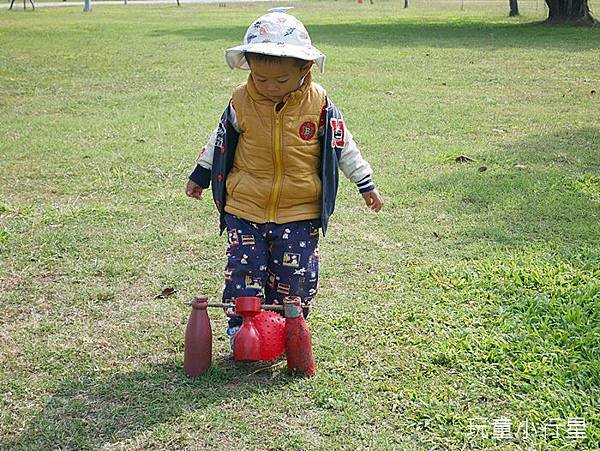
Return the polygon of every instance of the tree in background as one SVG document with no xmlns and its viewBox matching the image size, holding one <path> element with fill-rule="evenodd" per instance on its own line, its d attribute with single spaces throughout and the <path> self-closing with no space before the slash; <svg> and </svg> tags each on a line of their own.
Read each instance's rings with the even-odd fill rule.
<svg viewBox="0 0 600 451">
<path fill-rule="evenodd" d="M 598 24 L 598 21 L 591 15 L 588 3 L 588 0 L 545 0 L 546 3 L 549 9 L 549 15 L 547 21 L 550 23 L 572 23 L 586 25 L 593 25 Z"/>
<path fill-rule="evenodd" d="M 509 16 L 512 17 L 518 16 L 520 15 L 519 13 L 518 0 L 509 0 L 509 8 L 510 6 Z"/>
</svg>

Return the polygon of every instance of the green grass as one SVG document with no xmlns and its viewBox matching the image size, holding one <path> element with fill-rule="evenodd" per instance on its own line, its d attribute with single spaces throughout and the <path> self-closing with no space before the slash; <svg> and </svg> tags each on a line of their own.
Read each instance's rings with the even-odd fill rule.
<svg viewBox="0 0 600 451">
<path fill-rule="evenodd" d="M 194 202 L 183 195 L 183 186 L 198 151 L 214 126 L 233 88 L 246 74 L 225 68 L 222 49 L 238 44 L 249 22 L 270 5 L 99 6 L 89 15 L 76 8 L 40 8 L 33 12 L 0 10 L 0 299 L 0 449 L 595 449 L 600 441 L 600 269 L 600 156 L 600 29 L 541 26 L 545 11 L 531 2 L 521 4 L 522 18 L 508 19 L 505 3 L 455 3 L 414 3 L 405 11 L 398 2 L 377 1 L 375 5 L 334 2 L 299 2 L 294 13 L 305 22 L 316 45 L 327 54 L 327 73 L 315 75 L 344 113 L 351 130 L 375 169 L 375 179 L 387 203 L 379 216 L 365 211 L 353 186 L 343 180 L 328 236 L 321 242 L 321 290 L 310 318 L 318 375 L 309 380 L 287 377 L 284 364 L 265 371 L 231 362 L 221 314 L 211 312 L 214 334 L 214 366 L 202 379 L 188 380 L 182 373 L 183 335 L 191 298 L 200 291 L 218 300 L 224 264 L 224 238 L 219 236 L 212 201 Z M 530 436 L 509 440 L 492 437 L 493 420 L 510 417 L 513 433 L 528 420 Z M 576 416 L 586 419 L 586 440 L 568 441 L 565 422 Z M 469 427 L 477 416 L 486 428 L 486 438 L 474 437 Z M 543 425 L 560 419 L 558 438 L 544 437 Z M 165 300 L 154 298 L 166 287 L 176 288 L 177 294 Z M 470 164 L 454 162 L 463 153 L 476 160 Z"/>
</svg>

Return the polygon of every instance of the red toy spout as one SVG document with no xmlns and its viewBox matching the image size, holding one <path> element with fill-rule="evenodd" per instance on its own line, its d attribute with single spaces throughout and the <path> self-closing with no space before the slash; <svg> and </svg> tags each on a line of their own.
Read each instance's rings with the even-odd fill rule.
<svg viewBox="0 0 600 451">
<path fill-rule="evenodd" d="M 254 317 L 261 312 L 261 299 L 257 297 L 240 297 L 235 299 L 235 312 L 243 318 L 243 321 L 239 331 L 235 335 L 233 344 L 234 352 L 234 360 L 239 361 L 257 361 L 261 359 L 261 338 L 258 331 L 255 326 L 254 321 Z"/>
<path fill-rule="evenodd" d="M 210 323 L 207 312 L 207 305 L 208 297 L 199 294 L 192 303 L 192 311 L 189 317 L 185 334 L 184 349 L 184 370 L 186 375 L 190 377 L 196 377 L 206 372 L 211 367 L 212 353 L 212 332 Z"/>
<path fill-rule="evenodd" d="M 312 351 L 312 343 L 310 331 L 308 329 L 302 313 L 301 301 L 301 297 L 286 297 L 284 301 L 286 347 L 286 354 L 288 371 L 293 372 L 298 371 L 303 372 L 306 377 L 313 377 L 316 373 L 316 367 Z"/>
</svg>

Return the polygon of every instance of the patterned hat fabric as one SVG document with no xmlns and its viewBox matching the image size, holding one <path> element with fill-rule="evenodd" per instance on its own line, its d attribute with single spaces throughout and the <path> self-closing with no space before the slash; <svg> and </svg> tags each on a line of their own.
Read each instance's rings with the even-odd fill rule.
<svg viewBox="0 0 600 451">
<path fill-rule="evenodd" d="M 282 57 L 292 57 L 314 62 L 319 68 L 321 72 L 324 72 L 325 55 L 312 45 L 308 32 L 302 23 L 293 16 L 279 11 L 273 11 L 256 19 L 249 27 L 244 37 L 244 44 L 225 50 L 225 59 L 230 68 L 249 69 L 244 53 L 249 52 Z"/>
</svg>

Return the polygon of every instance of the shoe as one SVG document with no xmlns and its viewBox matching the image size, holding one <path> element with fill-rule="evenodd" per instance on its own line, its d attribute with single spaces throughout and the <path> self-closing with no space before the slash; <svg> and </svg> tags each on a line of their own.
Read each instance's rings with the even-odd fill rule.
<svg viewBox="0 0 600 451">
<path fill-rule="evenodd" d="M 241 326 L 231 326 L 233 327 L 229 327 L 226 329 L 226 333 L 230 338 L 230 348 L 232 352 L 234 349 L 234 345 L 233 347 L 234 342 L 234 338 L 237 333 L 240 329 Z"/>
</svg>

